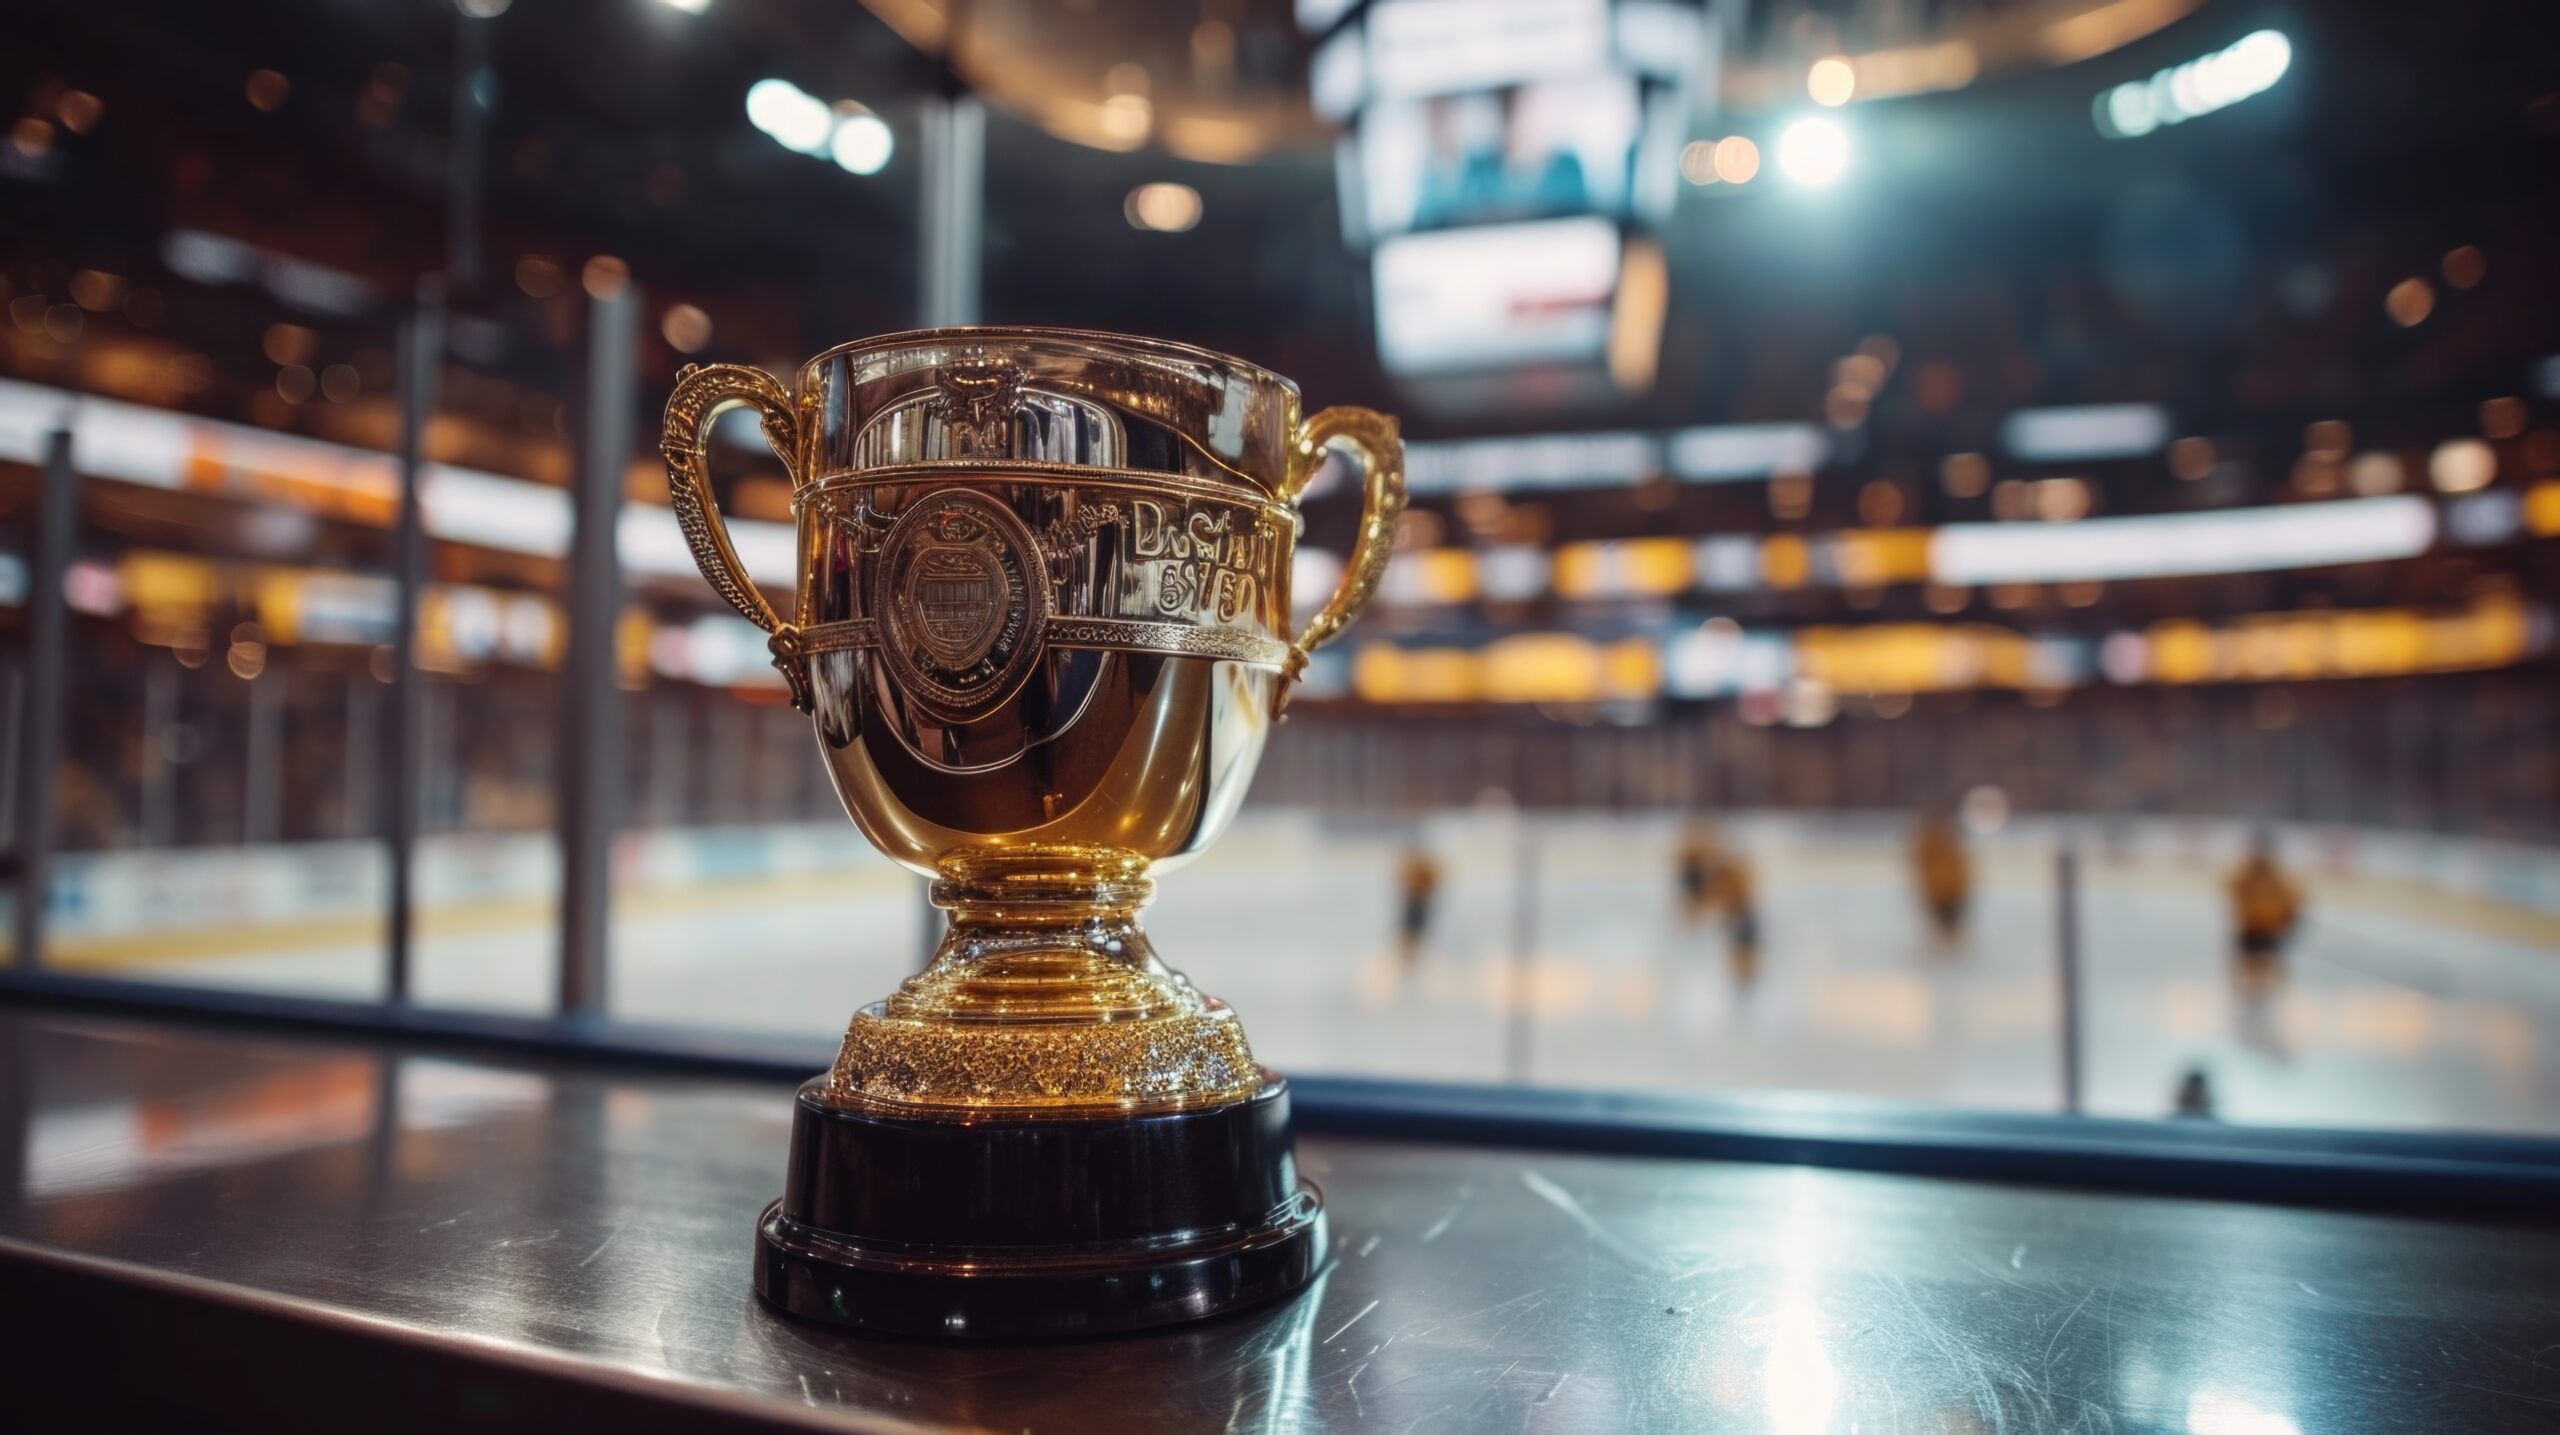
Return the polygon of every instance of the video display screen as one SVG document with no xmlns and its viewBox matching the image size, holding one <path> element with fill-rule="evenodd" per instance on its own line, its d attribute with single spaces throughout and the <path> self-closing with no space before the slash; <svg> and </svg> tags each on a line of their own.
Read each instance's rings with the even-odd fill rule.
<svg viewBox="0 0 2560 1435">
<path fill-rule="evenodd" d="M 1642 124 L 1637 80 L 1624 74 L 1598 72 L 1483 91 L 1378 101 L 1363 113 L 1356 141 L 1365 224 L 1372 235 L 1578 214 L 1626 215 L 1631 206 L 1632 179 Z"/>
<path fill-rule="evenodd" d="M 1493 368 L 1528 363 L 1589 360 L 1606 348 L 1623 240 L 1613 220 L 1587 216 L 1404 234 L 1383 239 L 1374 253 L 1375 300 L 1381 357 L 1391 373 L 1410 374 Z"/>
</svg>

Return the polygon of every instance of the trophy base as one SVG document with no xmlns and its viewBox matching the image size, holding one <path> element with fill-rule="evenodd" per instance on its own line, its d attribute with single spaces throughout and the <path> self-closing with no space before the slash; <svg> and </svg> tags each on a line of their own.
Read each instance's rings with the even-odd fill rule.
<svg viewBox="0 0 2560 1435">
<path fill-rule="evenodd" d="M 1324 1261 L 1325 1228 L 1319 1192 L 1295 1174 L 1287 1083 L 1267 1073 L 1259 1092 L 1245 1100 L 1205 1109 L 1144 1115 L 963 1120 L 893 1115 L 828 1102 L 824 1077 L 800 1088 L 786 1189 L 759 1220 L 754 1279 L 762 1297 L 791 1315 L 871 1333 L 993 1341 L 1109 1334 L 1205 1318 L 1273 1300 L 1307 1285 Z"/>
</svg>

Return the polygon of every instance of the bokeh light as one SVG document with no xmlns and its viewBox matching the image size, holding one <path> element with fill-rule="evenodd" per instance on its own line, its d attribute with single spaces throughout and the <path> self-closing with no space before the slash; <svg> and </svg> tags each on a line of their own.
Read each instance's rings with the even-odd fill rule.
<svg viewBox="0 0 2560 1435">
<path fill-rule="evenodd" d="M 661 317 L 661 333 L 666 342 L 680 353 L 697 354 L 707 347 L 713 335 L 712 321 L 704 309 L 689 303 L 679 303 L 669 306 Z"/>
<path fill-rule="evenodd" d="M 1807 117 L 1791 122 L 1781 134 L 1778 147 L 1778 162 L 1781 173 L 1792 182 L 1807 187 L 1825 187 L 1837 181 L 1850 165 L 1850 142 L 1847 132 L 1835 121 L 1819 117 Z"/>
<path fill-rule="evenodd" d="M 1171 182 L 1151 182 L 1131 190 L 1124 201 L 1124 214 L 1129 224 L 1138 229 L 1170 233 L 1187 232 L 1199 223 L 1203 213 L 1203 201 L 1198 191 L 1187 185 Z"/>
<path fill-rule="evenodd" d="M 2398 282 L 2386 294 L 2384 303 L 2385 311 L 2393 322 L 2403 327 L 2413 327 L 2425 321 L 2435 309 L 2435 296 L 2432 288 L 2424 278 L 2412 277 Z"/>
<path fill-rule="evenodd" d="M 1847 104 L 1856 91 L 1856 73 L 1850 61 L 1844 57 L 1832 56 L 1818 60 L 1810 67 L 1807 77 L 1807 94 L 1818 104 L 1828 107 L 1837 107 Z"/>
<path fill-rule="evenodd" d="M 2496 452 L 2487 442 L 2473 437 L 2444 442 L 2436 447 L 2429 459 L 2429 473 L 2435 488 L 2444 493 L 2469 493 L 2486 487 L 2495 479 L 2497 468 Z"/>
<path fill-rule="evenodd" d="M 829 153 L 838 167 L 851 174 L 866 176 L 879 173 L 889 162 L 894 152 L 894 138 L 889 126 L 876 114 L 863 110 L 845 116 L 836 122 L 829 144 Z"/>
<path fill-rule="evenodd" d="M 290 97 L 291 83 L 282 73 L 271 69 L 258 69 L 248 76 L 245 85 L 246 98 L 253 107 L 262 112 L 273 112 L 281 108 Z"/>
<path fill-rule="evenodd" d="M 557 292 L 566 275 L 559 262 L 547 255 L 529 253 L 520 257 L 515 265 L 514 278 L 520 290 L 531 298 L 547 298 Z"/>
<path fill-rule="evenodd" d="M 1713 160 L 1716 177 L 1726 183 L 1746 184 L 1758 175 L 1761 162 L 1759 147 L 1748 137 L 1736 135 L 1720 139 L 1715 146 Z"/>
<path fill-rule="evenodd" d="M 619 297 L 630 282 L 630 270 L 626 261 L 614 255 L 600 254 L 590 258 L 582 268 L 580 279 L 581 286 L 590 298 L 601 301 Z"/>
</svg>

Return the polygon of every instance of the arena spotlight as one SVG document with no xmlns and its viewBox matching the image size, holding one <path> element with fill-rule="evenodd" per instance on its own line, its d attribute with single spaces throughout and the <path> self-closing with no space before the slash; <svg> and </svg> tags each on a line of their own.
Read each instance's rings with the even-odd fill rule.
<svg viewBox="0 0 2560 1435">
<path fill-rule="evenodd" d="M 1133 228 L 1166 233 L 1188 232 L 1198 224 L 1203 212 L 1203 201 L 1197 190 L 1183 184 L 1168 182 L 1152 182 L 1132 189 L 1124 202 L 1124 215 Z"/>
<path fill-rule="evenodd" d="M 751 85 L 746 98 L 746 113 L 755 127 L 789 150 L 814 156 L 826 151 L 834 126 L 834 116 L 827 105 L 784 79 L 768 78 Z"/>
<path fill-rule="evenodd" d="M 888 162 L 894 150 L 893 134 L 886 122 L 867 109 L 838 117 L 829 141 L 829 151 L 836 164 L 848 173 L 865 176 L 878 173 Z"/>
<path fill-rule="evenodd" d="M 812 157 L 828 158 L 847 173 L 865 176 L 880 172 L 894 153 L 894 137 L 887 123 L 868 108 L 847 100 L 832 106 L 783 79 L 769 78 L 756 82 L 746 93 L 745 108 L 752 125 L 785 148 Z"/>
<path fill-rule="evenodd" d="M 2127 81 L 2099 94 L 2093 104 L 2093 117 L 2100 134 L 2113 139 L 2137 138 L 2228 107 L 2268 90 L 2288 71 L 2293 54 L 2289 40 L 2279 31 L 2260 29 L 2218 52 L 2159 72 L 2144 80 Z"/>
<path fill-rule="evenodd" d="M 1836 121 L 1816 115 L 1795 120 L 1781 132 L 1776 151 L 1779 170 L 1789 181 L 1800 186 L 1818 188 L 1832 184 L 1847 169 L 1850 159 L 1850 142 L 1846 130 Z"/>
</svg>

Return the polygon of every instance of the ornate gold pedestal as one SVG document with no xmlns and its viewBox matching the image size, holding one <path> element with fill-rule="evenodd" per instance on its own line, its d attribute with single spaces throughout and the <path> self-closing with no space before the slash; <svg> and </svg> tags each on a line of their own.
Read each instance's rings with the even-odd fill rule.
<svg viewBox="0 0 2560 1435">
<path fill-rule="evenodd" d="M 856 1014 L 825 1091 L 842 1105 L 967 1117 L 1022 1117 L 1096 1109 L 1135 1116 L 1249 1100 L 1263 1082 L 1235 1013 L 1159 962 L 1134 914 L 1153 893 L 1144 857 L 1111 849 L 1034 847 L 954 854 L 933 886 L 933 902 L 951 913 L 950 925 L 930 965 L 887 1000 Z"/>
</svg>

